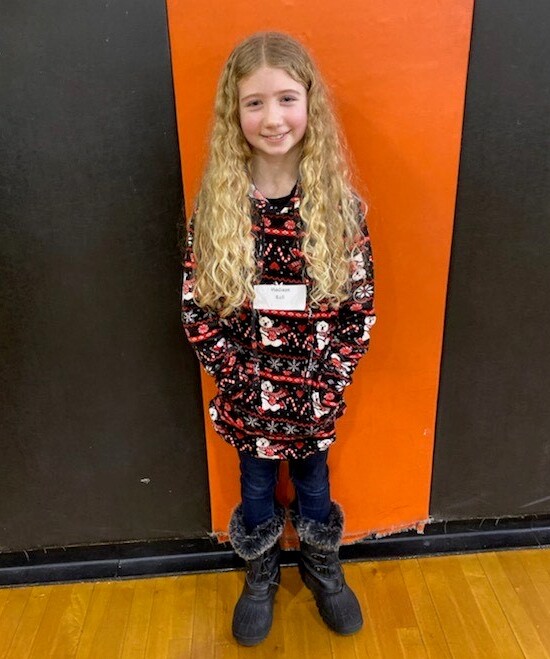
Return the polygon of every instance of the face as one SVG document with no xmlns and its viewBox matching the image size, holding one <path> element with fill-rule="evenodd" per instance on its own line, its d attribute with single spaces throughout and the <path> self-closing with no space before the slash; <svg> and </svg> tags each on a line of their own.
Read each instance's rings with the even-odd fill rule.
<svg viewBox="0 0 550 659">
<path fill-rule="evenodd" d="M 307 89 L 281 69 L 263 66 L 238 83 L 240 120 L 241 129 L 254 154 L 278 161 L 294 157 L 300 152 L 302 140 L 307 126 Z"/>
</svg>

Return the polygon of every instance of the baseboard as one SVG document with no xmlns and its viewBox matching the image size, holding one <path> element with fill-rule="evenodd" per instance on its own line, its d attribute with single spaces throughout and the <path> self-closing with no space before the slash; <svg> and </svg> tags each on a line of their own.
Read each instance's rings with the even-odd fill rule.
<svg viewBox="0 0 550 659">
<path fill-rule="evenodd" d="M 228 543 L 218 543 L 208 538 L 195 540 L 167 540 L 56 548 L 47 548 L 0 554 L 0 586 L 9 586 L 96 580 L 106 580 L 241 569 L 244 561 L 237 557 Z M 550 546 L 550 517 L 535 516 L 529 517 L 437 522 L 427 525 L 423 535 L 411 530 L 379 538 L 366 538 L 353 544 L 340 547 L 340 556 L 343 561 L 364 561 L 419 557 L 425 556 Z M 285 566 L 296 565 L 297 551 L 283 551 L 281 563 Z"/>
</svg>

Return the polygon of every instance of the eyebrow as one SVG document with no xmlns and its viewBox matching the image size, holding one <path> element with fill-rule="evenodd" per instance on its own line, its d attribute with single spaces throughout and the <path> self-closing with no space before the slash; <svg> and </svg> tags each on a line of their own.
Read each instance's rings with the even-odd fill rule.
<svg viewBox="0 0 550 659">
<path fill-rule="evenodd" d="M 300 90 L 296 89 L 284 89 L 286 90 L 281 90 L 274 93 L 274 95 L 285 94 L 290 93 L 299 95 L 301 94 Z M 259 93 L 253 93 L 240 98 L 241 102 L 249 98 L 254 97 L 260 97 L 264 96 L 263 94 Z"/>
</svg>

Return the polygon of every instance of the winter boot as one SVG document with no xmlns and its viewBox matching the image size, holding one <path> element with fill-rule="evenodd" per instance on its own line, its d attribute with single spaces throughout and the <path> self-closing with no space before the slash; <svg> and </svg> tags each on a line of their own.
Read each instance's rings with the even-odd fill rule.
<svg viewBox="0 0 550 659">
<path fill-rule="evenodd" d="M 233 635 L 240 644 L 247 646 L 253 646 L 264 640 L 268 634 L 272 624 L 274 599 L 280 580 L 280 549 L 278 543 L 283 531 L 285 520 L 285 512 L 283 507 L 276 506 L 275 515 L 269 520 L 253 529 L 250 534 L 246 534 L 241 503 L 232 512 L 229 528 L 229 538 L 236 553 L 245 560 L 246 572 L 244 587 L 234 610 L 232 627 Z"/>
<path fill-rule="evenodd" d="M 338 554 L 343 532 L 343 513 L 341 508 L 336 502 L 332 502 L 329 517 L 326 524 L 300 516 L 296 511 L 295 502 L 291 507 L 290 513 L 291 519 L 300 539 L 300 555 L 298 565 L 303 582 L 313 593 L 320 615 L 329 628 L 340 634 L 347 635 L 357 632 L 363 625 L 361 609 L 357 598 L 346 582 Z"/>
</svg>

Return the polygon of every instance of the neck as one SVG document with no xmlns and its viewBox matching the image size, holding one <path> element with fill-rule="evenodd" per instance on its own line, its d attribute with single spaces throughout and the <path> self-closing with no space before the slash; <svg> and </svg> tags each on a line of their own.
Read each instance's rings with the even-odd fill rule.
<svg viewBox="0 0 550 659">
<path fill-rule="evenodd" d="M 291 159 L 287 158 L 283 160 L 266 159 L 260 155 L 256 155 L 252 157 L 251 166 L 251 173 L 253 181 L 257 189 L 267 198 L 274 198 L 286 196 L 291 192 L 298 178 L 299 166 L 299 158 L 295 157 Z"/>
</svg>

